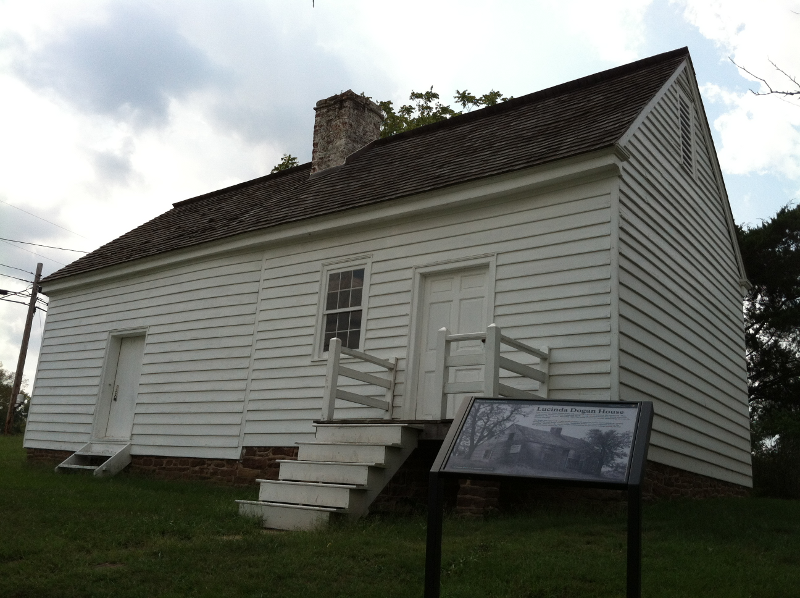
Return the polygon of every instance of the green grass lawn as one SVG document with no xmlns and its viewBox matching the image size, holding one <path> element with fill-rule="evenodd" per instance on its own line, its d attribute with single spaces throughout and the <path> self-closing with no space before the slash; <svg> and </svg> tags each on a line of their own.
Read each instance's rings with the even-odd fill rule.
<svg viewBox="0 0 800 598">
<path fill-rule="evenodd" d="M 157 596 L 318 597 L 420 597 L 423 591 L 426 518 L 422 517 L 368 518 L 353 525 L 335 526 L 319 532 L 271 532 L 236 514 L 235 498 L 255 498 L 256 488 L 243 490 L 190 483 L 154 481 L 125 475 L 103 480 L 81 475 L 55 475 L 51 468 L 26 465 L 20 437 L 0 438 L 0 597 L 153 597 Z M 647 506 L 644 513 L 643 595 L 649 597 L 800 597 L 800 502 L 759 499 L 664 502 Z M 442 597 L 500 596 L 533 598 L 602 597 L 625 596 L 625 516 L 550 512 L 494 516 L 481 522 L 447 518 L 444 524 Z"/>
</svg>

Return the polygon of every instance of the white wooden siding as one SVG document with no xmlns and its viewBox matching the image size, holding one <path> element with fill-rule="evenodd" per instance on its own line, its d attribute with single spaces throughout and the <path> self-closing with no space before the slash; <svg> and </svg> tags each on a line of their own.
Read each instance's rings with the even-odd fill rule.
<svg viewBox="0 0 800 598">
<path fill-rule="evenodd" d="M 751 486 L 750 443 L 741 299 L 737 262 L 725 216 L 722 195 L 710 161 L 710 150 L 699 126 L 704 117 L 695 110 L 693 173 L 680 164 L 677 106 L 678 87 L 690 84 L 684 73 L 644 120 L 626 147 L 633 157 L 624 165 L 620 193 L 619 273 L 620 393 L 622 400 L 653 399 L 656 411 L 650 458 L 663 463 L 735 483 Z"/>
<path fill-rule="evenodd" d="M 133 454 L 239 458 L 238 442 L 253 335 L 262 257 L 261 252 L 206 261 L 133 278 L 127 281 L 97 285 L 83 291 L 56 293 L 51 296 L 26 436 L 25 446 L 73 450 L 90 439 L 93 419 L 109 332 L 130 328 L 148 328 L 132 434 Z"/>
<path fill-rule="evenodd" d="M 432 263 L 496 253 L 495 322 L 514 338 L 552 347 L 551 396 L 558 398 L 609 398 L 610 227 L 610 184 L 603 182 L 531 196 L 361 230 L 267 251 L 243 444 L 281 446 L 312 437 L 311 421 L 319 417 L 326 364 L 313 358 L 321 263 L 361 255 L 370 255 L 370 282 L 364 350 L 384 358 L 400 358 L 395 393 L 395 416 L 407 413 L 404 403 L 414 268 Z M 381 412 L 338 401 L 336 417 L 382 416 Z M 364 384 L 344 387 L 356 392 L 366 392 Z"/>
<path fill-rule="evenodd" d="M 271 247 L 261 252 L 203 261 L 80 290 L 52 294 L 25 446 L 72 449 L 89 440 L 109 331 L 146 326 L 147 337 L 132 436 L 134 454 L 237 458 L 241 446 L 289 446 L 314 434 L 311 421 L 319 417 L 326 362 L 313 359 L 322 262 L 370 255 L 370 278 L 364 350 L 385 358 L 400 357 L 394 402 L 396 417 L 405 413 L 406 376 L 414 267 L 494 253 L 496 266 L 494 321 L 510 336 L 537 345 L 551 346 L 551 397 L 608 399 L 610 379 L 610 180 L 536 194 L 528 194 L 371 227 Z M 337 417 L 381 416 L 377 411 L 342 402 L 337 407 Z M 364 386 L 354 382 L 351 391 L 364 392 Z"/>
</svg>

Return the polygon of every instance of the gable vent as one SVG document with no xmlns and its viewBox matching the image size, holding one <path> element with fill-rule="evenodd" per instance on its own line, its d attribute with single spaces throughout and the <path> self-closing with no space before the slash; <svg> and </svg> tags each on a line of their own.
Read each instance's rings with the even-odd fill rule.
<svg viewBox="0 0 800 598">
<path fill-rule="evenodd" d="M 679 95 L 679 113 L 680 143 L 681 159 L 684 166 L 691 171 L 692 169 L 692 124 L 690 108 L 686 99 L 681 95 Z"/>
</svg>

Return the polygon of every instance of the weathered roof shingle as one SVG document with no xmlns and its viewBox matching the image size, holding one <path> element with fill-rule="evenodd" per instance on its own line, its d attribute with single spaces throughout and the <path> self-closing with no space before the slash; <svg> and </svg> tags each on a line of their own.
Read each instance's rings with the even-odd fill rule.
<svg viewBox="0 0 800 598">
<path fill-rule="evenodd" d="M 377 203 L 521 169 L 605 148 L 616 143 L 679 65 L 688 57 L 688 50 L 683 48 L 625 65 L 375 142 L 350 157 L 346 165 L 309 178 L 310 163 L 177 203 L 169 211 L 140 226 L 45 278 L 45 282 L 182 248 L 313 217 Z"/>
</svg>

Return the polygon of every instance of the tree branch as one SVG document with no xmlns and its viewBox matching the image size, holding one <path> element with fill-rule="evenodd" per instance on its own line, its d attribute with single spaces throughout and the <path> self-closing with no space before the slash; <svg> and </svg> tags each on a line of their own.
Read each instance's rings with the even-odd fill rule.
<svg viewBox="0 0 800 598">
<path fill-rule="evenodd" d="M 798 87 L 798 91 L 778 90 L 773 89 L 767 80 L 756 75 L 744 67 L 737 64 L 733 59 L 729 57 L 729 60 L 738 68 L 764 84 L 769 91 L 767 92 L 758 92 L 751 89 L 749 90 L 755 95 L 761 96 L 772 95 L 778 95 L 786 97 L 795 96 L 800 96 L 800 84 L 797 79 L 791 76 L 779 67 L 771 60 L 768 60 L 773 67 L 790 80 L 794 85 Z"/>
</svg>

